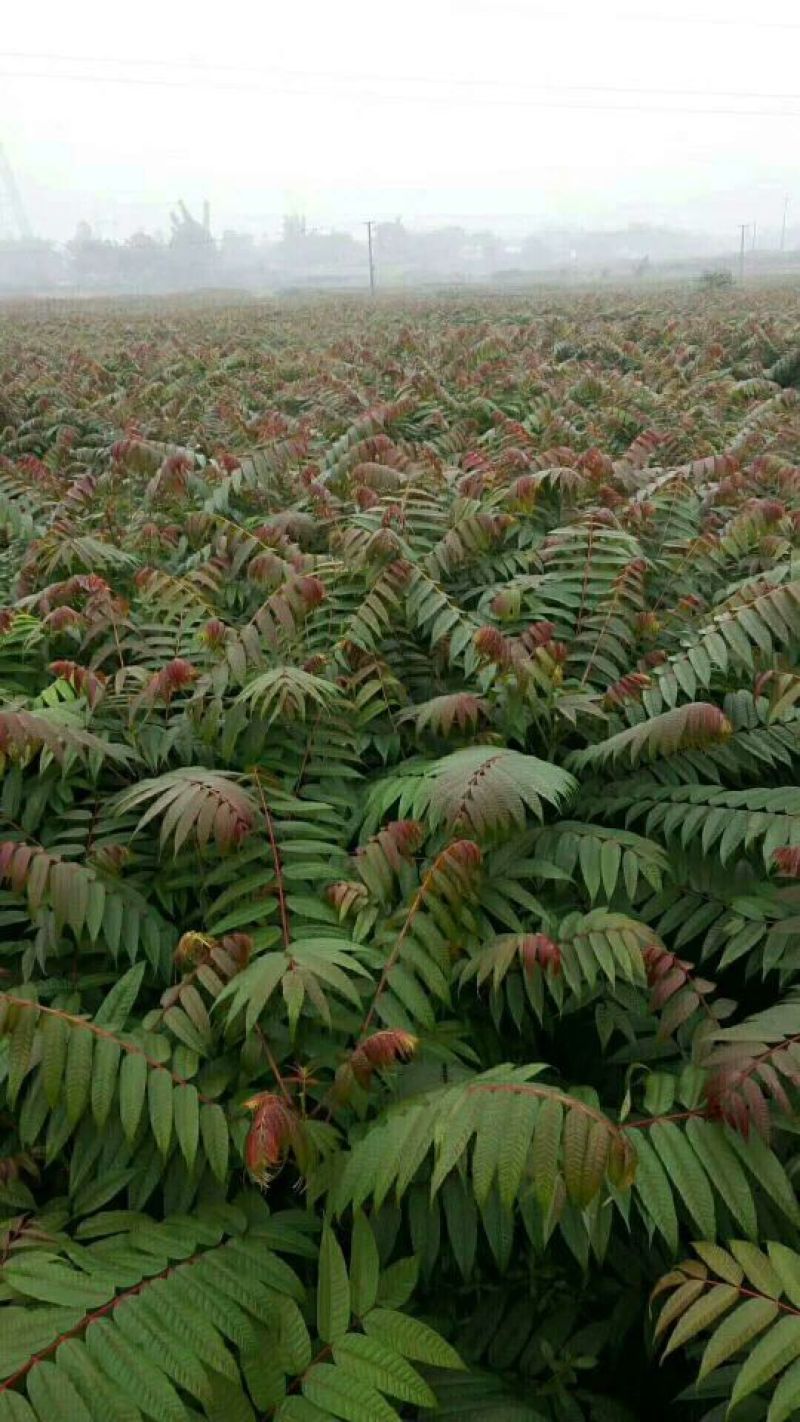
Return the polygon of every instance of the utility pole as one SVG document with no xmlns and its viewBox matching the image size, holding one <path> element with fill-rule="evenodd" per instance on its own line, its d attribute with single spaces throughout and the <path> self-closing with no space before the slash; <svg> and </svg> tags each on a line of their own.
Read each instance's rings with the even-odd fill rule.
<svg viewBox="0 0 800 1422">
<path fill-rule="evenodd" d="M 367 221 L 366 224 L 368 240 L 369 278 L 371 296 L 375 295 L 375 271 L 373 251 L 373 239 L 372 235 L 373 221 Z"/>
<path fill-rule="evenodd" d="M 752 231 L 751 250 L 755 251 L 757 225 L 755 221 L 752 224 Z"/>
<path fill-rule="evenodd" d="M 745 235 L 749 224 L 745 223 L 740 223 L 740 241 L 739 264 L 739 279 L 743 282 L 744 274 Z"/>
<path fill-rule="evenodd" d="M 0 146 L 0 236 L 6 235 L 3 229 L 7 226 L 11 235 L 23 241 L 30 240 L 33 234 L 9 161 L 1 143 Z"/>
<path fill-rule="evenodd" d="M 784 201 L 782 222 L 780 246 L 781 253 L 785 250 L 787 216 L 789 201 L 789 197 L 786 193 Z"/>
</svg>

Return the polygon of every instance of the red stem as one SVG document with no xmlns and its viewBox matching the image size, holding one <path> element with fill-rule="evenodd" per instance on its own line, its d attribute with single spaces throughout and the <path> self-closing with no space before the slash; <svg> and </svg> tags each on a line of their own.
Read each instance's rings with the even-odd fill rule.
<svg viewBox="0 0 800 1422">
<path fill-rule="evenodd" d="M 273 819 L 265 798 L 257 767 L 253 773 L 258 790 L 271 848 L 274 865 L 276 881 L 276 892 L 279 904 L 284 950 L 289 953 L 291 939 L 281 860 L 274 830 Z"/>
<path fill-rule="evenodd" d="M 789 1304 L 758 1291 L 741 1285 L 730 1285 L 743 1297 L 761 1300 L 768 1299 L 769 1303 L 774 1303 L 780 1311 L 790 1315 L 800 1317 L 800 1310 L 793 1307 Z M 703 1281 L 702 1288 L 716 1288 L 720 1282 L 729 1283 L 729 1281 L 720 1279 L 716 1277 L 712 1277 Z"/>
<path fill-rule="evenodd" d="M 657 1124 L 694 1119 L 708 1119 L 708 1114 L 706 1110 L 698 1109 L 694 1109 L 666 1115 L 655 1116 L 636 1121 L 621 1123 L 620 1130 L 637 1129 L 645 1129 Z"/>
<path fill-rule="evenodd" d="M 70 1023 L 74 1027 L 90 1031 L 96 1037 L 114 1041 L 125 1053 L 142 1056 L 151 1069 L 165 1071 L 177 1085 L 186 1086 L 191 1084 L 186 1079 L 163 1063 L 151 1057 L 138 1044 L 126 1042 L 112 1032 L 96 1025 L 93 1021 L 57 1009 L 48 1007 L 31 999 L 18 997 L 10 993 L 0 991 L 0 998 L 15 1006 L 34 1010 Z M 207 1103 L 212 1102 L 212 1098 L 198 1091 L 198 1097 L 201 1102 Z"/>
<path fill-rule="evenodd" d="M 14 1387 L 34 1366 L 54 1353 L 61 1344 L 68 1339 L 78 1336 L 94 1322 L 107 1315 L 128 1299 L 136 1295 L 154 1280 L 166 1278 L 179 1267 L 188 1266 L 194 1263 L 206 1251 L 200 1251 L 187 1260 L 181 1261 L 181 1265 L 171 1265 L 159 1273 L 143 1279 L 137 1284 L 117 1295 L 99 1309 L 88 1314 L 76 1325 L 59 1336 L 38 1353 L 31 1356 L 26 1363 L 0 1384 L 0 1395 Z"/>
</svg>

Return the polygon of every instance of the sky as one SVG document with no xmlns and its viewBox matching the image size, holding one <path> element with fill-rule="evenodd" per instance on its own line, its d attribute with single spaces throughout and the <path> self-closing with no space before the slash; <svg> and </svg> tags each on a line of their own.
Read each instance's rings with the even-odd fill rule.
<svg viewBox="0 0 800 1422">
<path fill-rule="evenodd" d="M 101 0 L 40 0 L 35 4 L 9 3 L 0 30 L 0 137 L 36 234 L 64 241 L 84 218 L 103 236 L 123 238 L 138 228 L 169 231 L 169 210 L 180 196 L 198 216 L 204 197 L 211 202 L 212 227 L 277 235 L 284 211 L 305 212 L 311 224 L 355 229 L 368 218 L 402 217 L 417 228 L 451 221 L 506 233 L 574 223 L 608 227 L 648 221 L 713 232 L 736 246 L 739 222 L 754 222 L 764 243 L 779 231 L 785 195 L 800 223 L 800 8 L 794 0 L 461 0 L 294 0 L 228 0 L 214 5 L 180 0 L 137 0 L 134 7 Z"/>
</svg>

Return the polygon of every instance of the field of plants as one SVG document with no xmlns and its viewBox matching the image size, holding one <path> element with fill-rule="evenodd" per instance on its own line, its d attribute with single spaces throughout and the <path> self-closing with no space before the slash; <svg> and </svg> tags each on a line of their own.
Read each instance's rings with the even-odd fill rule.
<svg viewBox="0 0 800 1422">
<path fill-rule="evenodd" d="M 800 354 L 800 292 L 360 300 L 19 313 L 0 326 L 0 1422 L 309 1422 L 449 1418 L 453 1422 L 722 1422 L 800 1418 Z"/>
</svg>

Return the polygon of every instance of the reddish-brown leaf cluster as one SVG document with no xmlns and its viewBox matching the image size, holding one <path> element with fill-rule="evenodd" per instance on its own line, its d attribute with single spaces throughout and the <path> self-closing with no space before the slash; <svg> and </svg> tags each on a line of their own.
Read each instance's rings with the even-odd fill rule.
<svg viewBox="0 0 800 1422">
<path fill-rule="evenodd" d="M 270 549 L 265 549 L 249 558 L 246 568 L 247 580 L 257 586 L 272 587 L 278 587 L 284 581 L 286 574 L 286 563 L 282 557 Z"/>
<path fill-rule="evenodd" d="M 613 474 L 614 470 L 613 462 L 608 454 L 595 446 L 580 454 L 576 462 L 576 467 L 596 479 L 605 478 Z"/>
<path fill-rule="evenodd" d="M 624 456 L 624 463 L 635 468 L 644 468 L 657 449 L 665 443 L 666 436 L 652 430 L 644 430 L 635 437 Z"/>
<path fill-rule="evenodd" d="M 187 491 L 189 476 L 194 466 L 193 460 L 187 453 L 179 452 L 166 457 L 148 487 L 148 492 L 152 498 L 169 494 L 182 496 Z"/>
<path fill-rule="evenodd" d="M 764 534 L 760 540 L 759 547 L 760 556 L 764 559 L 779 559 L 785 548 L 785 540 L 782 534 L 777 533 L 773 534 Z M 800 526 L 796 523 L 796 527 Z"/>
<path fill-rule="evenodd" d="M 577 469 L 579 454 L 567 445 L 554 445 L 538 452 L 533 459 L 534 466 L 540 470 L 559 469 Z"/>
<path fill-rule="evenodd" d="M 71 483 L 64 496 L 64 503 L 71 514 L 76 512 L 87 504 L 95 496 L 97 485 L 97 478 L 91 474 L 87 473 L 80 476 Z"/>
<path fill-rule="evenodd" d="M 773 850 L 772 860 L 782 876 L 794 878 L 800 878 L 800 847 L 784 847 Z"/>
<path fill-rule="evenodd" d="M 419 1041 L 412 1033 L 398 1029 L 386 1029 L 375 1032 L 360 1042 L 353 1052 L 349 1060 L 349 1065 L 356 1080 L 364 1089 L 368 1089 L 374 1069 L 386 1068 L 411 1060 Z"/>
<path fill-rule="evenodd" d="M 354 854 L 357 859 L 368 852 L 369 844 L 376 844 L 392 867 L 398 870 L 403 860 L 409 861 L 421 846 L 425 833 L 424 826 L 418 821 L 407 819 L 389 822 L 365 845 L 359 847 Z"/>
<path fill-rule="evenodd" d="M 367 667 L 373 668 L 377 665 L 374 653 L 362 647 L 349 639 L 344 639 L 340 645 L 341 652 L 349 668 L 353 671 L 359 671 Z M 348 680 L 346 677 L 341 684 L 346 685 Z"/>
<path fill-rule="evenodd" d="M 33 1157 L 25 1151 L 14 1154 L 0 1156 L 0 1185 L 8 1185 L 13 1182 L 21 1179 L 24 1174 L 33 1179 L 39 1179 L 39 1169 Z"/>
<path fill-rule="evenodd" d="M 770 1113 L 766 1097 L 753 1077 L 751 1066 L 739 1070 L 732 1066 L 715 1073 L 706 1084 L 705 1095 L 708 1117 L 722 1121 L 747 1138 L 753 1126 L 765 1140 L 770 1136 Z"/>
<path fill-rule="evenodd" d="M 150 678 L 141 694 L 144 701 L 151 703 L 162 701 L 168 703 L 176 693 L 191 685 L 199 675 L 198 669 L 184 658 L 174 658 Z"/>
<path fill-rule="evenodd" d="M 246 1138 L 244 1154 L 246 1167 L 252 1178 L 263 1187 L 268 1185 L 298 1139 L 301 1124 L 296 1113 L 284 1097 L 265 1091 L 245 1102 L 245 1107 L 253 1113 L 250 1127 Z"/>
<path fill-rule="evenodd" d="M 117 442 L 111 446 L 111 457 L 115 463 L 139 472 L 145 472 L 157 468 L 160 461 L 160 457 L 156 448 L 134 433 L 130 437 Z"/>
<path fill-rule="evenodd" d="M 241 932 L 232 932 L 219 939 L 191 930 L 181 936 L 174 954 L 175 964 L 183 968 L 195 968 L 205 963 L 215 961 L 214 955 L 223 952 L 235 964 L 237 972 L 246 966 L 252 951 L 253 943 L 251 936 Z"/>
<path fill-rule="evenodd" d="M 539 490 L 539 483 L 532 474 L 523 474 L 512 483 L 508 490 L 508 500 L 511 506 L 522 512 L 530 512 L 535 504 Z"/>
<path fill-rule="evenodd" d="M 404 508 L 400 503 L 391 503 L 386 508 L 382 517 L 382 527 L 389 527 L 393 525 L 402 533 L 405 529 L 407 520 Z"/>
<path fill-rule="evenodd" d="M 364 884 L 354 881 L 338 881 L 328 886 L 325 891 L 325 897 L 338 911 L 341 919 L 345 917 L 354 910 L 361 909 L 368 899 L 368 890 Z"/>
<path fill-rule="evenodd" d="M 214 527 L 210 516 L 201 510 L 193 510 L 184 516 L 182 523 L 183 530 L 189 542 L 193 546 L 204 542 L 213 536 Z"/>
<path fill-rule="evenodd" d="M 365 550 L 366 559 L 370 562 L 390 561 L 396 558 L 402 547 L 401 539 L 394 530 L 385 526 L 375 531 L 370 538 Z"/>
<path fill-rule="evenodd" d="M 400 488 L 403 483 L 403 476 L 399 470 L 388 465 L 374 461 L 363 461 L 355 465 L 351 473 L 351 478 L 356 489 L 366 487 L 379 494 L 392 493 Z"/>
<path fill-rule="evenodd" d="M 38 595 L 36 605 L 40 613 L 47 614 L 53 609 L 63 605 L 72 603 L 82 595 L 88 598 L 110 594 L 111 590 L 108 582 L 96 573 L 76 575 L 48 586 Z"/>
<path fill-rule="evenodd" d="M 0 710 L 0 753 L 5 756 L 26 761 L 44 746 L 59 763 L 63 762 L 68 744 L 86 746 L 90 744 L 99 745 L 88 733 L 72 728 L 67 728 L 28 711 Z"/>
<path fill-rule="evenodd" d="M 41 460 L 33 454 L 26 454 L 19 459 L 19 469 L 29 477 L 32 482 L 57 488 L 57 481 L 52 470 Z"/>
<path fill-rule="evenodd" d="M 236 456 L 227 452 L 223 452 L 216 455 L 217 462 L 224 471 L 229 474 L 241 466 L 241 460 Z"/>
<path fill-rule="evenodd" d="M 695 746 L 700 748 L 712 741 L 724 740 L 732 734 L 731 723 L 721 710 L 710 703 L 698 702 L 686 706 L 681 744 L 684 749 Z"/>
<path fill-rule="evenodd" d="M 605 704 L 609 707 L 615 707 L 623 704 L 628 701 L 640 701 L 642 694 L 651 684 L 651 678 L 645 673 L 637 673 L 633 672 L 625 675 L 608 687 L 603 698 Z"/>
<path fill-rule="evenodd" d="M 86 621 L 84 615 L 70 606 L 61 606 L 55 608 L 44 617 L 44 624 L 49 631 L 58 633 L 69 629 L 82 627 Z"/>
<path fill-rule="evenodd" d="M 598 500 L 605 507 L 612 508 L 616 507 L 625 502 L 625 497 L 620 491 L 607 484 L 603 484 L 598 487 L 596 492 Z M 628 519 L 632 516 L 634 511 L 634 507 L 628 508 Z"/>
<path fill-rule="evenodd" d="M 321 579 L 312 575 L 297 575 L 282 583 L 271 595 L 254 617 L 252 621 L 271 646 L 278 646 L 281 634 L 292 636 L 304 618 L 326 598 L 326 588 Z"/>
<path fill-rule="evenodd" d="M 511 588 L 502 590 L 491 599 L 490 608 L 493 615 L 499 618 L 514 618 L 519 615 L 521 600 L 518 589 Z"/>
<path fill-rule="evenodd" d="M 617 519 L 613 512 L 610 508 L 598 507 L 588 511 L 585 517 L 585 522 L 592 526 L 614 527 L 619 525 Z"/>
<path fill-rule="evenodd" d="M 88 857 L 91 863 L 101 869 L 105 874 L 114 875 L 119 874 L 123 866 L 131 858 L 132 852 L 128 846 L 118 843 L 99 844 L 95 843 L 92 848 Z"/>
<path fill-rule="evenodd" d="M 486 482 L 483 471 L 476 470 L 467 474 L 458 481 L 458 491 L 464 498 L 479 499 L 483 496 L 486 485 Z"/>
<path fill-rule="evenodd" d="M 501 668 L 508 668 L 513 663 L 513 644 L 510 638 L 506 637 L 495 627 L 487 625 L 477 630 L 474 637 L 474 645 L 478 653 L 488 661 Z"/>
<path fill-rule="evenodd" d="M 388 565 L 386 572 L 390 579 L 399 586 L 405 586 L 408 582 L 411 576 L 413 569 L 412 565 L 408 559 L 401 558 L 395 560 Z"/>
<path fill-rule="evenodd" d="M 205 625 L 200 633 L 201 639 L 209 648 L 216 649 L 223 645 L 227 635 L 228 629 L 225 623 L 220 618 L 211 618 Z"/>
<path fill-rule="evenodd" d="M 756 516 L 766 524 L 772 524 L 781 520 L 787 514 L 786 504 L 778 500 L 766 498 L 752 498 L 744 504 L 743 511 Z"/>
<path fill-rule="evenodd" d="M 689 615 L 695 614 L 703 609 L 705 605 L 701 597 L 695 594 L 690 593 L 684 595 L 678 599 L 676 606 L 682 612 Z"/>
<path fill-rule="evenodd" d="M 563 642 L 553 640 L 555 626 L 547 620 L 529 624 L 518 637 L 506 636 L 495 627 L 487 626 L 478 629 L 473 640 L 476 649 L 480 655 L 503 671 L 511 671 L 521 683 L 525 683 L 534 671 L 535 661 L 552 676 L 557 674 L 555 670 L 568 658 L 568 649 Z M 506 607 L 505 594 L 499 594 L 492 608 L 499 615 L 516 615 L 518 609 L 511 600 Z"/>
<path fill-rule="evenodd" d="M 482 852 L 479 845 L 473 841 L 468 839 L 455 840 L 443 850 L 437 858 L 434 865 L 443 868 L 452 866 L 464 871 L 473 872 L 482 865 Z"/>
<path fill-rule="evenodd" d="M 310 499 L 312 516 L 317 520 L 332 518 L 336 514 L 338 505 L 333 499 L 327 487 L 316 477 L 308 481 L 307 488 Z"/>
<path fill-rule="evenodd" d="M 637 614 L 634 623 L 636 629 L 639 634 L 643 636 L 654 636 L 659 632 L 661 624 L 658 617 L 654 611 L 646 610 Z"/>
<path fill-rule="evenodd" d="M 290 426 L 285 416 L 277 411 L 271 411 L 259 419 L 257 431 L 259 442 L 277 439 L 288 434 Z M 229 459 L 233 456 L 222 456 Z"/>
<path fill-rule="evenodd" d="M 529 976 L 537 967 L 557 977 L 562 971 L 562 956 L 560 946 L 543 933 L 521 935 L 518 948 L 519 957 L 525 973 Z"/>
<path fill-rule="evenodd" d="M 26 885 L 31 868 L 35 861 L 41 860 L 45 866 L 50 864 L 50 856 L 44 854 L 36 847 L 15 841 L 2 841 L 0 845 L 0 880 L 5 880 L 16 893 L 21 893 Z"/>
<path fill-rule="evenodd" d="M 517 671 L 524 675 L 527 666 L 526 658 L 534 658 L 540 666 L 550 670 L 554 667 L 560 667 L 569 657 L 569 649 L 565 643 L 554 639 L 555 625 L 548 621 L 538 621 L 528 625 L 512 643 L 512 653 Z"/>
<path fill-rule="evenodd" d="M 540 647 L 552 645 L 555 635 L 555 625 L 547 620 L 540 620 L 529 624 L 520 635 L 520 640 L 526 651 L 531 652 Z"/>
<path fill-rule="evenodd" d="M 642 954 L 648 983 L 651 989 L 650 1008 L 652 1012 L 660 1012 L 669 1004 L 660 1024 L 659 1035 L 662 1039 L 671 1035 L 702 1006 L 705 998 L 713 990 L 714 984 L 704 979 L 694 977 L 694 965 L 690 962 L 679 958 L 659 943 L 648 946 Z"/>
<path fill-rule="evenodd" d="M 439 853 L 424 878 L 419 895 L 435 894 L 455 905 L 460 904 L 473 889 L 475 877 L 482 868 L 483 859 L 481 849 L 474 841 L 464 838 L 454 841 Z"/>
<path fill-rule="evenodd" d="M 465 452 L 461 461 L 463 468 L 471 473 L 478 472 L 491 472 L 491 465 L 490 461 L 485 453 L 481 451 L 472 449 Z M 461 492 L 463 490 L 464 481 L 462 477 L 458 482 L 457 486 Z"/>
<path fill-rule="evenodd" d="M 754 1127 L 764 1139 L 769 1139 L 771 1123 L 769 1104 L 770 1099 L 788 1118 L 797 1114 L 786 1088 L 800 1089 L 800 1036 L 794 1036 L 771 1045 L 762 1041 L 740 1042 L 719 1047 L 713 1052 L 708 1062 L 711 1072 L 706 1087 L 706 1098 L 709 1116 L 722 1120 L 746 1136 Z"/>
<path fill-rule="evenodd" d="M 430 701 L 403 713 L 400 719 L 414 721 L 418 731 L 430 730 L 447 737 L 455 726 L 460 733 L 475 731 L 481 722 L 490 713 L 486 699 L 474 693 L 463 691 L 435 697 Z"/>
<path fill-rule="evenodd" d="M 94 709 L 104 694 L 107 682 L 106 675 L 68 660 L 58 660 L 51 663 L 49 669 L 53 675 L 68 683 L 80 695 L 85 696 L 88 703 Z"/>
<path fill-rule="evenodd" d="M 645 500 L 628 506 L 623 521 L 627 527 L 636 529 L 641 532 L 645 531 L 645 526 L 651 523 L 658 511 L 657 507 L 653 502 Z"/>
<path fill-rule="evenodd" d="M 288 551 L 293 545 L 306 543 L 315 536 L 315 524 L 313 516 L 309 513 L 294 509 L 287 509 L 273 514 L 268 521 L 257 531 L 256 536 L 278 548 L 282 548 Z M 312 469 L 311 474 L 317 472 Z"/>
<path fill-rule="evenodd" d="M 174 955 L 175 965 L 184 972 L 181 981 L 169 987 L 160 997 L 161 1008 L 157 1018 L 180 1034 L 183 1022 L 182 1013 L 202 1037 L 207 1039 L 211 1036 L 212 1028 L 208 1011 L 198 988 L 202 987 L 212 1000 L 216 999 L 226 984 L 247 966 L 252 949 L 252 940 L 249 935 L 237 932 L 226 935 L 221 939 L 197 932 L 189 932 L 181 936 Z M 156 1026 L 158 1021 L 148 1022 L 148 1026 Z"/>
<path fill-rule="evenodd" d="M 179 526 L 174 524 L 167 524 L 161 525 L 153 521 L 149 521 L 142 525 L 138 532 L 137 541 L 152 549 L 156 549 L 160 547 L 173 547 L 179 542 L 181 535 L 181 530 Z"/>
<path fill-rule="evenodd" d="M 72 593 L 87 593 L 87 597 L 95 597 L 99 593 L 108 593 L 112 591 L 104 577 L 100 577 L 98 573 L 79 573 L 74 577 L 70 577 L 64 584 L 64 589 L 71 598 Z"/>
<path fill-rule="evenodd" d="M 644 558 L 638 558 L 632 560 L 624 566 L 613 582 L 613 586 L 616 592 L 641 593 L 648 565 Z"/>
<path fill-rule="evenodd" d="M 422 824 L 413 820 L 398 820 L 386 825 L 354 852 L 355 869 L 371 894 L 378 899 L 387 899 L 391 895 L 395 880 L 395 876 L 399 875 L 404 864 L 408 864 L 421 846 L 425 832 Z"/>
</svg>

